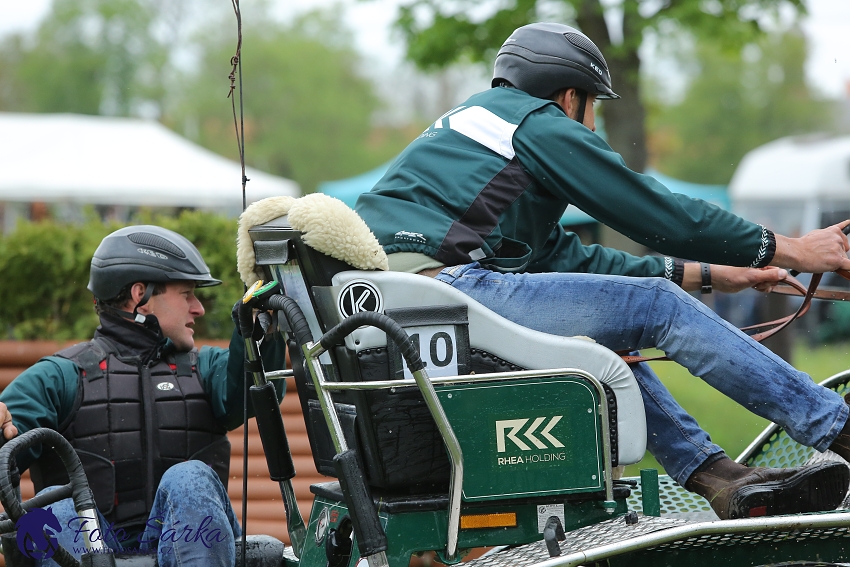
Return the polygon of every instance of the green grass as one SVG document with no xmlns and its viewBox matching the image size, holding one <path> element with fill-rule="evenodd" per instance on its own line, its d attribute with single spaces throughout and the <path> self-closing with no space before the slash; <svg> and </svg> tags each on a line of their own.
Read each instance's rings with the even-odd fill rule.
<svg viewBox="0 0 850 567">
<path fill-rule="evenodd" d="M 711 436 L 712 440 L 724 449 L 731 458 L 736 458 L 768 423 L 765 419 L 756 416 L 699 379 L 692 376 L 682 367 L 672 362 L 653 362 L 652 367 L 678 401 L 699 423 Z M 850 367 L 850 342 L 811 349 L 799 344 L 794 352 L 794 366 L 808 373 L 817 383 Z M 626 476 L 638 476 L 641 468 L 656 468 L 663 474 L 663 469 L 648 452 L 646 456 L 640 463 L 626 467 Z"/>
</svg>

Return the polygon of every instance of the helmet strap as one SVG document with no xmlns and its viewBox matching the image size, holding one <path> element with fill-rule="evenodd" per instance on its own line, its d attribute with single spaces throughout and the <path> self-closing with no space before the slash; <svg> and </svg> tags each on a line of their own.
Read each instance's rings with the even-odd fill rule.
<svg viewBox="0 0 850 567">
<path fill-rule="evenodd" d="M 147 282 L 145 292 L 139 302 L 135 307 L 132 314 L 132 319 L 138 323 L 144 323 L 146 316 L 142 314 L 138 313 L 138 308 L 148 303 L 153 294 L 155 286 L 153 282 Z"/>
<path fill-rule="evenodd" d="M 579 97 L 579 104 L 577 112 L 576 121 L 583 124 L 586 108 L 588 94 L 585 90 L 575 89 Z"/>
<path fill-rule="evenodd" d="M 125 319 L 133 321 L 140 324 L 144 324 L 149 316 L 139 313 L 138 312 L 138 308 L 148 303 L 153 294 L 155 285 L 152 283 L 147 283 L 145 292 L 139 302 L 134 308 L 133 313 L 124 311 L 105 304 L 96 299 L 94 299 L 99 310 L 113 314 Z"/>
</svg>

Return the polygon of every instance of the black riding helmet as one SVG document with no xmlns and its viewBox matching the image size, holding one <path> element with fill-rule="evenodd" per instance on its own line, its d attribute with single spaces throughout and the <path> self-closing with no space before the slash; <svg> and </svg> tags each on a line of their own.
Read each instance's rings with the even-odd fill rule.
<svg viewBox="0 0 850 567">
<path fill-rule="evenodd" d="M 88 288 L 98 300 L 113 300 L 125 286 L 138 282 L 147 284 L 180 281 L 194 281 L 197 287 L 218 286 L 221 281 L 212 277 L 208 268 L 198 250 L 189 240 L 177 233 L 157 226 L 140 225 L 122 228 L 105 237 L 96 250 L 92 259 Z M 149 286 L 148 298 L 153 286 Z"/>
<path fill-rule="evenodd" d="M 602 54 L 595 44 L 584 34 L 572 27 L 556 23 L 536 23 L 521 27 L 514 31 L 501 47 L 496 58 L 492 86 L 496 87 L 505 82 L 518 89 L 539 98 L 549 98 L 557 91 L 566 88 L 575 88 L 603 99 L 615 99 L 620 98 L 613 90 L 608 66 Z"/>
</svg>

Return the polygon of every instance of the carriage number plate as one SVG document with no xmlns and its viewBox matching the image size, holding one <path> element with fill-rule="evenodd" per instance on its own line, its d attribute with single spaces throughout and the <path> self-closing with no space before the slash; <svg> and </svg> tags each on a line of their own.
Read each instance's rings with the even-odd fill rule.
<svg viewBox="0 0 850 567">
<path fill-rule="evenodd" d="M 458 352 L 455 325 L 430 325 L 428 326 L 418 326 L 406 327 L 405 331 L 418 346 L 422 360 L 425 364 L 425 369 L 429 377 L 454 376 L 458 375 Z M 408 367 L 406 361 L 402 360 L 405 379 L 414 379 Z"/>
</svg>

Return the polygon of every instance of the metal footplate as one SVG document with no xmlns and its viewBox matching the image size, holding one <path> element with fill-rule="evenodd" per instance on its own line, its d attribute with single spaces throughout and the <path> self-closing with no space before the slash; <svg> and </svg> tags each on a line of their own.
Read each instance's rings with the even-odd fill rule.
<svg viewBox="0 0 850 567">
<path fill-rule="evenodd" d="M 850 554 L 850 513 L 840 512 L 709 522 L 691 522 L 678 518 L 640 516 L 637 524 L 627 525 L 621 517 L 566 533 L 566 541 L 560 542 L 561 557 L 550 558 L 544 541 L 488 554 L 467 564 L 476 567 L 575 567 L 600 563 L 607 566 L 658 567 L 665 565 L 716 566 L 721 559 L 725 565 L 761 565 L 783 560 L 812 560 L 847 561 Z"/>
<path fill-rule="evenodd" d="M 561 559 L 570 554 L 630 539 L 642 535 L 686 524 L 685 520 L 640 516 L 637 524 L 627 525 L 622 517 L 616 518 L 572 531 L 566 533 L 566 540 L 559 543 L 561 551 Z M 545 541 L 539 541 L 534 543 L 486 555 L 466 563 L 471 567 L 520 567 L 535 566 L 550 559 Z"/>
</svg>

